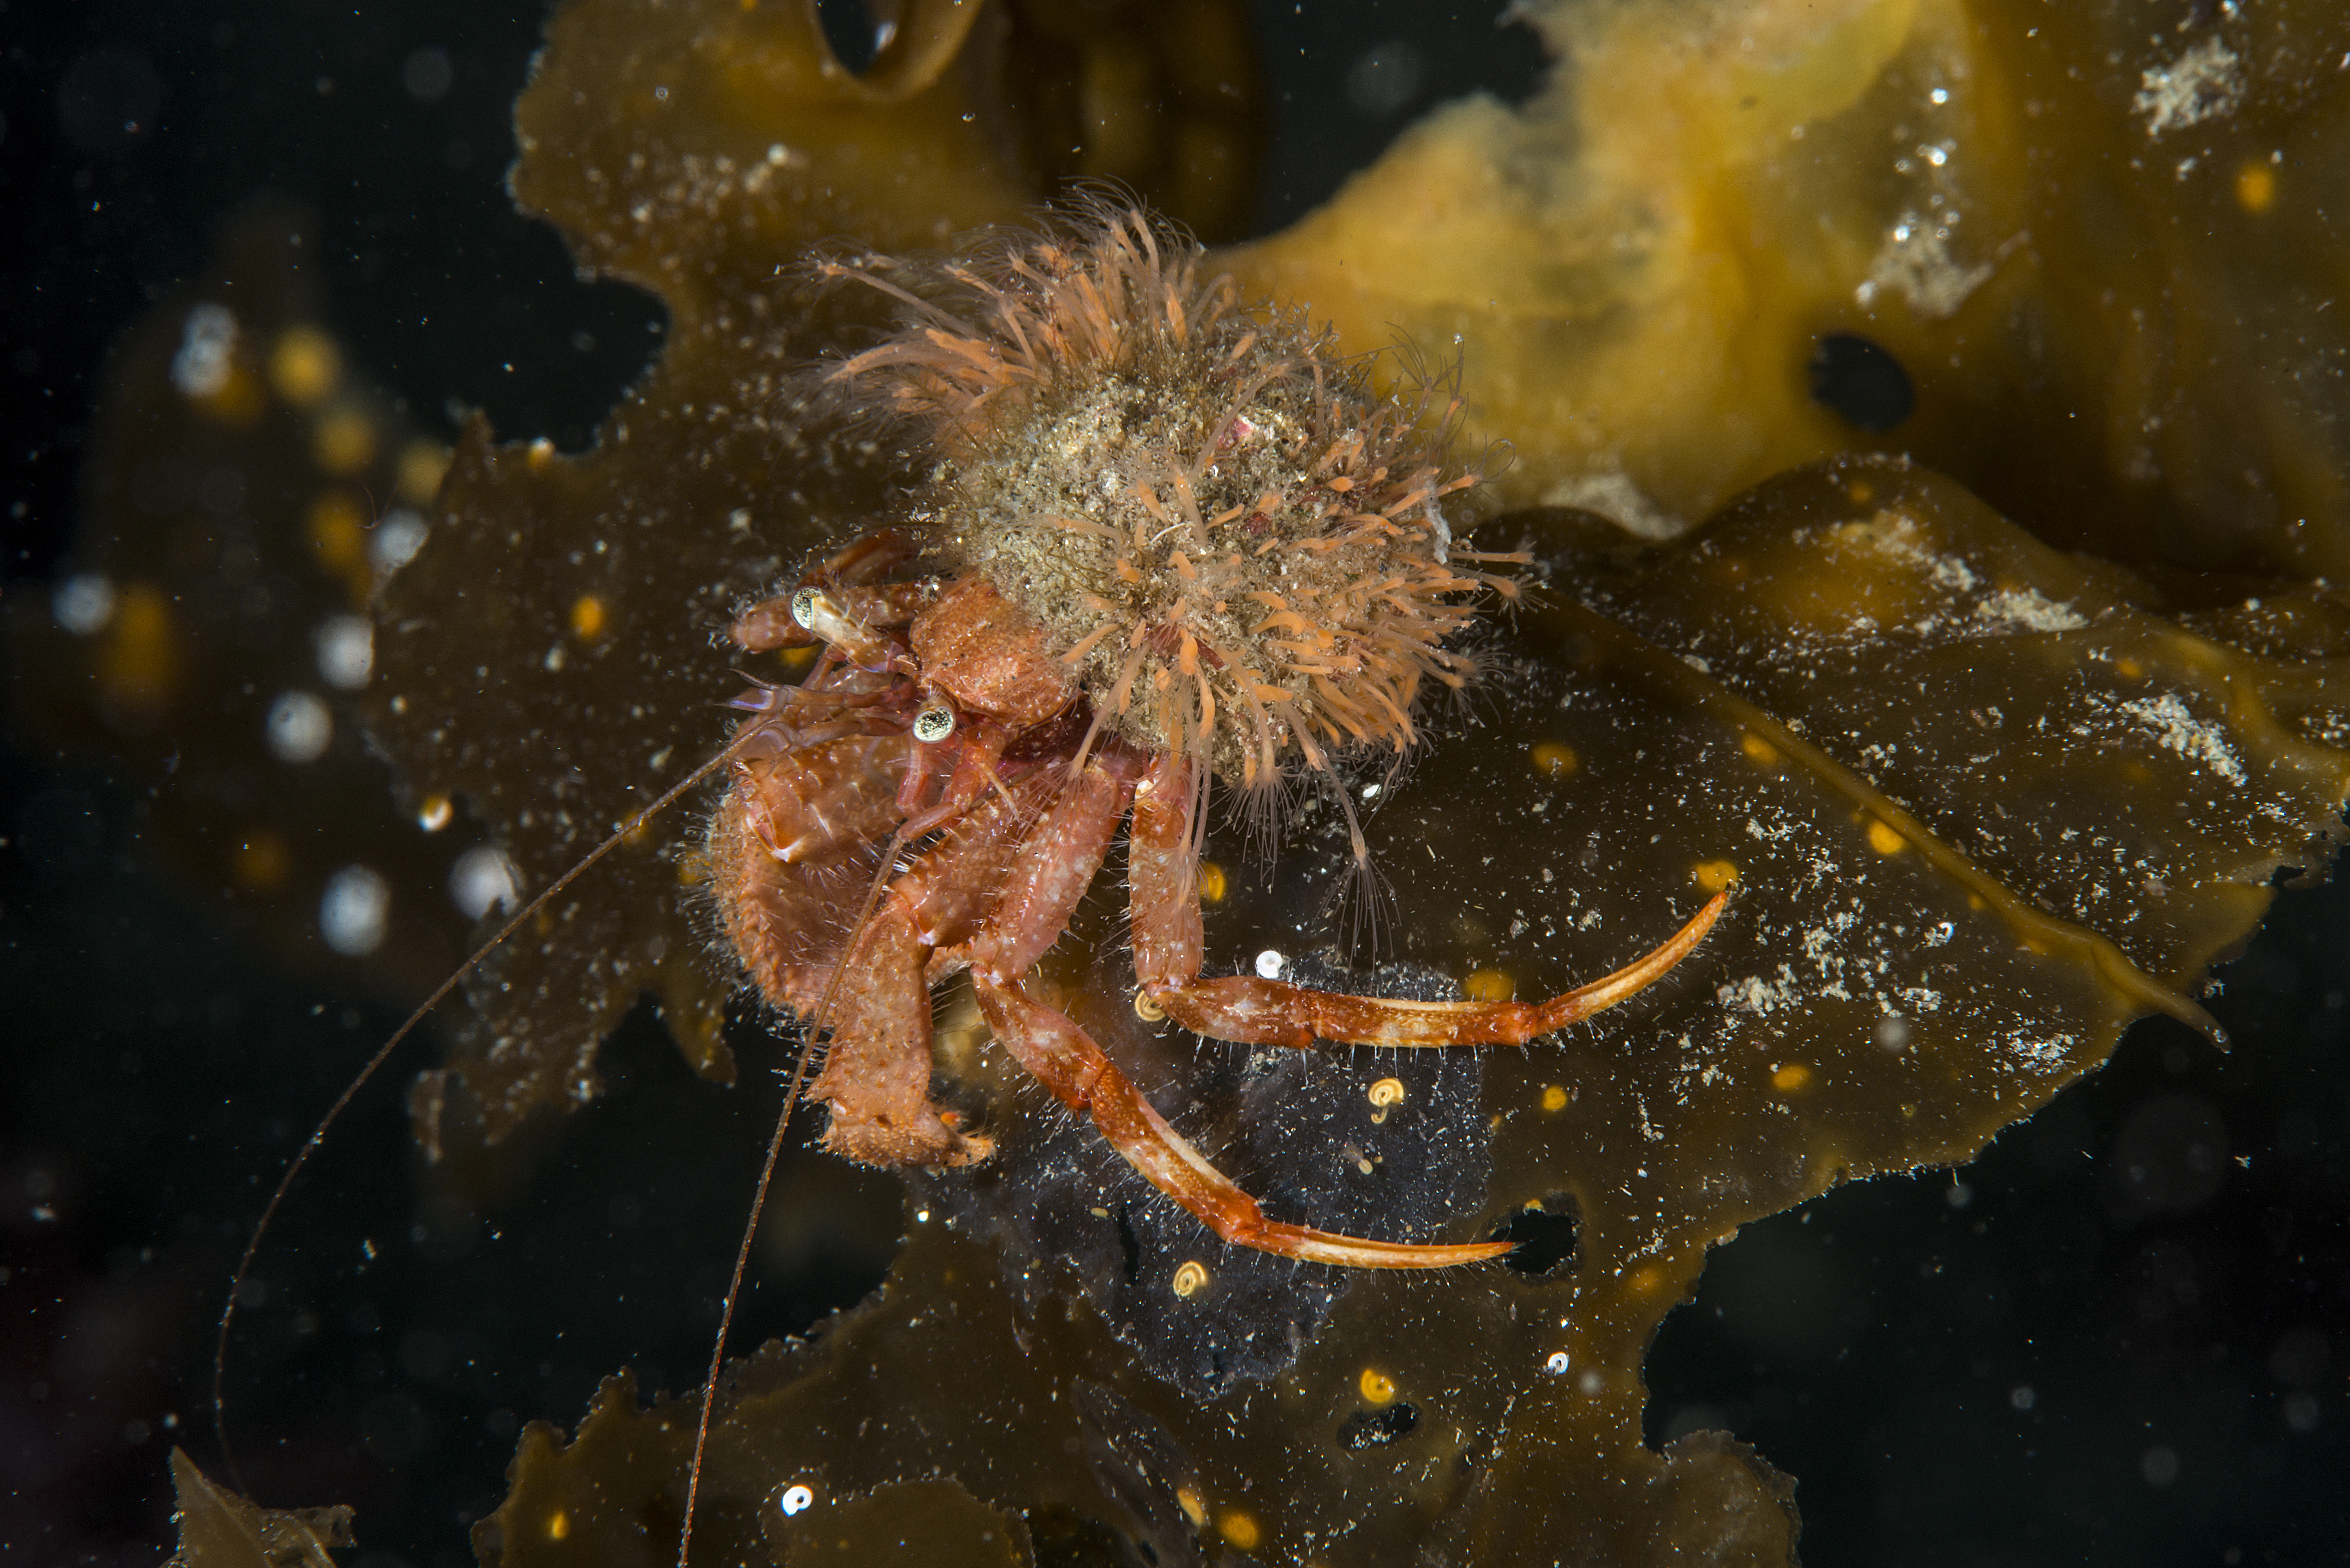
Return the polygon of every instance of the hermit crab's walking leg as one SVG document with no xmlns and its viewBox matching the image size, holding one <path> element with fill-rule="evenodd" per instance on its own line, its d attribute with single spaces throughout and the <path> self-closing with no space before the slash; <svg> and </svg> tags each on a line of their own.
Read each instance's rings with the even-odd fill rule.
<svg viewBox="0 0 2350 1568">
<path fill-rule="evenodd" d="M 1266 1220 L 1255 1201 L 1221 1173 L 1153 1109 L 1074 1020 L 1024 994 L 1019 979 L 1059 936 L 1098 869 L 1126 805 L 1128 791 L 1100 766 L 1091 766 L 1041 822 L 1003 896 L 988 923 L 954 958 L 969 962 L 976 998 L 999 1043 L 1072 1110 L 1088 1114 L 1103 1135 L 1139 1172 L 1230 1241 L 1281 1255 L 1354 1267 L 1440 1268 L 1489 1258 L 1508 1251 L 1510 1242 L 1418 1246 L 1352 1238 Z"/>
<path fill-rule="evenodd" d="M 1321 1042 L 1402 1047 L 1524 1044 L 1628 999 L 1669 972 L 1703 940 L 1728 903 L 1728 892 L 1717 894 L 1677 934 L 1646 956 L 1608 976 L 1544 1002 L 1430 1002 L 1367 998 L 1328 992 L 1251 975 L 1201 979 L 1201 929 L 1195 877 L 1191 794 L 1182 761 L 1162 757 L 1138 788 L 1130 857 L 1137 973 L 1148 996 L 1175 1022 L 1197 1033 L 1233 1043 L 1306 1048 Z"/>
<path fill-rule="evenodd" d="M 823 1072 L 808 1085 L 807 1096 L 831 1107 L 825 1147 L 877 1167 L 958 1166 L 983 1160 L 992 1150 L 992 1140 L 966 1134 L 945 1121 L 930 1097 L 932 1029 L 930 992 L 923 974 L 928 951 L 919 940 L 909 906 L 899 898 L 885 898 L 842 961 L 824 1025 L 828 1032 Z"/>
<path fill-rule="evenodd" d="M 932 1031 L 930 993 L 936 948 L 977 928 L 1028 833 L 1035 803 L 1006 792 L 982 800 L 886 887 L 837 966 L 811 971 L 800 981 L 806 993 L 785 998 L 827 1036 L 823 1071 L 808 1087 L 809 1098 L 827 1105 L 831 1114 L 824 1142 L 827 1149 L 881 1167 L 965 1165 L 983 1159 L 993 1150 L 991 1139 L 966 1133 L 930 1098 Z"/>
</svg>

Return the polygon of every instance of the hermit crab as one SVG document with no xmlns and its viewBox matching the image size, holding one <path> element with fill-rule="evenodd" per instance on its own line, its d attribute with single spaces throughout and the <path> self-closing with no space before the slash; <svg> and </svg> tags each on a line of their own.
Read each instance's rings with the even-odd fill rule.
<svg viewBox="0 0 2350 1568">
<path fill-rule="evenodd" d="M 996 1043 L 1152 1182 L 1229 1241 L 1304 1260 L 1357 1267 L 1433 1268 L 1496 1256 L 1509 1242 L 1412 1245 L 1332 1234 L 1270 1218 L 1146 1102 L 1084 1030 L 1024 981 L 1101 870 L 1124 824 L 1137 1010 L 1221 1041 L 1306 1049 L 1322 1043 L 1409 1047 L 1525 1043 L 1625 1000 L 1668 972 L 1704 938 L 1726 902 L 1720 895 L 1662 945 L 1609 976 L 1543 1002 L 1392 1001 L 1327 992 L 1255 974 L 1205 977 L 1198 873 L 1211 794 L 1220 786 L 1261 824 L 1303 790 L 1323 789 L 1342 812 L 1357 867 L 1368 855 L 1338 768 L 1407 753 L 1428 688 L 1465 689 L 1478 671 L 1449 641 L 1515 584 L 1490 568 L 1514 561 L 1456 541 L 1445 508 L 1476 476 L 1449 470 L 1426 410 L 1376 395 L 1366 366 L 1335 359 L 1297 313 L 1244 306 L 1226 277 L 1203 278 L 1199 249 L 1137 211 L 1097 204 L 1075 221 L 951 262 L 856 255 L 818 264 L 817 280 L 880 289 L 899 313 L 891 334 L 822 372 L 826 391 L 876 420 L 929 476 L 891 524 L 866 533 L 732 628 L 742 649 L 814 654 L 802 680 L 747 691 L 707 850 L 720 925 L 752 982 L 821 1042 L 823 1067 L 806 1092 L 829 1108 L 827 1147 L 872 1166 L 954 1167 L 985 1159 L 992 1142 L 932 1097 L 931 988 L 964 972 Z"/>
</svg>

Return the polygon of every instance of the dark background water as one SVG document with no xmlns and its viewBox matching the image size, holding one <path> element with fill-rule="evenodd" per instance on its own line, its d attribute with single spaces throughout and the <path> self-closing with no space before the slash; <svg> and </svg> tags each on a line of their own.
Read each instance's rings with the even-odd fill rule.
<svg viewBox="0 0 2350 1568">
<path fill-rule="evenodd" d="M 1650 1364 L 1652 1438 L 1723 1425 L 1799 1478 L 1812 1564 L 2325 1563 L 2350 1556 L 2350 890 L 2291 893 L 2212 1003 L 2238 1043 L 2226 1057 L 2161 1021 L 2132 1032 L 2115 1062 L 1960 1171 L 1858 1185 L 1752 1229 L 1711 1262 L 1698 1302 L 1669 1319 Z M 0 462 L 5 596 L 39 603 L 70 543 L 78 473 L 109 342 L 165 287 L 199 271 L 218 221 L 261 194 L 305 202 L 318 214 L 334 329 L 427 429 L 482 406 L 504 435 L 577 446 L 660 342 L 660 309 L 629 288 L 577 282 L 557 239 L 505 202 L 509 108 L 537 38 L 539 13 L 418 0 L 396 6 L 0 3 L 0 379 L 12 411 Z M 16 732 L 0 738 L 0 1549 L 13 1562 L 155 1562 L 168 1536 L 167 1444 L 213 1463 L 205 1386 L 211 1327 L 237 1245 L 266 1185 L 334 1092 L 397 1019 L 388 1001 L 279 970 L 151 868 L 140 843 L 151 800 L 94 755 L 59 756 Z M 773 1095 L 697 1084 L 642 1017 L 610 1047 L 610 1098 L 551 1134 L 505 1200 L 481 1213 L 435 1199 L 415 1168 L 395 1081 L 366 1095 L 289 1209 L 265 1276 L 304 1314 L 260 1313 L 229 1391 L 249 1475 L 270 1502 L 355 1501 L 369 1568 L 468 1562 L 463 1526 L 494 1505 L 519 1421 L 575 1421 L 599 1376 L 629 1364 L 653 1387 L 695 1378 Z M 1275 129 L 1259 226 L 1306 210 L 1431 101 L 1480 85 L 1521 97 L 1541 70 L 1530 40 L 1474 7 L 1263 5 Z M 869 1276 L 854 1250 L 772 1284 L 743 1342 L 803 1321 Z"/>
</svg>

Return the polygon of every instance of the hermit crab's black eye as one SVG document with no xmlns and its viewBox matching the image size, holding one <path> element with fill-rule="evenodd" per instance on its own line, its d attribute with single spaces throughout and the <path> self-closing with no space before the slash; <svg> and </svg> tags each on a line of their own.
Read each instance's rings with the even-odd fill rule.
<svg viewBox="0 0 2350 1568">
<path fill-rule="evenodd" d="M 795 622 L 804 629 L 814 630 L 818 607 L 819 593 L 815 587 L 803 587 L 795 594 L 791 602 L 791 612 Z"/>
<path fill-rule="evenodd" d="M 955 711 L 951 706 L 942 701 L 925 707 L 918 712 L 912 724 L 912 732 L 916 741 L 928 744 L 934 744 L 945 740 L 953 732 L 957 722 Z"/>
</svg>

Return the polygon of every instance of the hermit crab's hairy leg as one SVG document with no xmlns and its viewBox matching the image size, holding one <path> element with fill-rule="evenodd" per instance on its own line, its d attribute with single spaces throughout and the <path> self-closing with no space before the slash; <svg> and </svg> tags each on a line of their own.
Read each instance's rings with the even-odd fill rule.
<svg viewBox="0 0 2350 1568">
<path fill-rule="evenodd" d="M 632 837 L 675 802 L 738 756 L 751 731 L 747 731 L 678 781 L 540 891 L 478 947 L 411 1012 L 357 1073 L 326 1111 L 289 1162 L 265 1205 L 234 1270 L 216 1334 L 211 1377 L 214 1436 L 231 1476 L 240 1489 L 246 1489 L 226 1430 L 224 1389 L 226 1355 L 239 1298 L 265 1238 L 296 1179 L 341 1115 L 407 1038 L 487 957 L 621 843 Z"/>
<path fill-rule="evenodd" d="M 1418 1246 L 1351 1238 L 1265 1219 L 1255 1201 L 1219 1171 L 1154 1110 L 1074 1020 L 1026 995 L 1020 979 L 1060 935 L 1100 866 L 1134 788 L 1097 763 L 1040 820 L 1032 840 L 1041 852 L 1024 855 L 993 917 L 959 956 L 968 960 L 975 995 L 997 1041 L 1072 1111 L 1087 1114 L 1106 1138 L 1140 1174 L 1231 1242 L 1289 1257 L 1355 1267 L 1436 1268 L 1490 1259 L 1509 1250 L 1510 1242 Z M 1153 791 L 1188 794 L 1182 770 L 1160 761 L 1145 779 Z M 1195 861 L 1187 846 L 1170 856 L 1190 867 Z M 1178 819 L 1191 815 L 1188 804 L 1166 815 Z M 1193 893 L 1190 917 L 1195 929 L 1200 916 Z"/>
<path fill-rule="evenodd" d="M 920 902 L 899 880 L 891 885 L 844 957 L 827 1023 L 828 1042 L 822 1071 L 809 1086 L 808 1096 L 829 1106 L 832 1116 L 823 1140 L 826 1149 L 881 1168 L 957 1167 L 983 1160 L 993 1148 L 992 1139 L 963 1133 L 951 1111 L 943 1113 L 930 1100 L 931 1016 L 927 967 L 931 957 Z M 1000 867 L 999 838 L 955 845 L 925 857 L 934 877 L 970 882 Z M 1010 832 L 1024 825 L 1006 821 Z"/>
<path fill-rule="evenodd" d="M 939 961 L 947 971 L 968 966 L 974 979 L 1001 986 L 1015 982 L 1066 932 L 1070 918 L 1097 876 L 1109 844 L 1130 803 L 1139 765 L 1131 748 L 1112 741 L 1100 759 L 1082 766 L 1057 796 L 1029 826 L 991 912 L 967 941 L 940 950 Z"/>
<path fill-rule="evenodd" d="M 1729 902 L 1728 891 L 1716 895 L 1675 935 L 1646 956 L 1605 978 L 1538 1004 L 1520 1002 L 1424 1002 L 1366 998 L 1326 992 L 1253 976 L 1232 976 L 1179 983 L 1145 981 L 1149 995 L 1167 1016 L 1200 1033 L 1237 1043 L 1308 1049 L 1321 1043 L 1400 1047 L 1526 1044 L 1622 1002 L 1664 977 L 1703 940 Z"/>
<path fill-rule="evenodd" d="M 1072 1110 L 1087 1114 L 1104 1137 L 1138 1172 L 1230 1242 L 1305 1261 L 1361 1268 L 1443 1268 L 1495 1258 L 1512 1249 L 1509 1241 L 1442 1245 L 1417 1245 L 1354 1238 L 1265 1219 L 1255 1201 L 1219 1171 L 1157 1113 L 1072 1019 L 1027 997 L 1016 985 L 974 980 L 974 991 L 997 1040 Z"/>
<path fill-rule="evenodd" d="M 1728 891 L 1716 895 L 1672 938 L 1635 962 L 1593 983 L 1543 1002 L 1419 1002 L 1342 995 L 1249 975 L 1201 979 L 1201 926 L 1191 867 L 1192 825 L 1182 819 L 1191 797 L 1174 769 L 1181 764 L 1158 768 L 1138 787 L 1129 854 L 1137 973 L 1146 996 L 1168 1017 L 1196 1033 L 1233 1043 L 1309 1048 L 1320 1042 L 1399 1047 L 1525 1044 L 1627 1000 L 1669 972 L 1706 937 L 1729 902 Z"/>
</svg>

